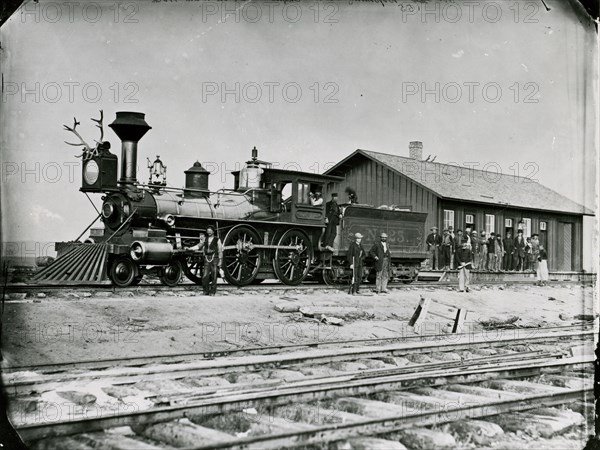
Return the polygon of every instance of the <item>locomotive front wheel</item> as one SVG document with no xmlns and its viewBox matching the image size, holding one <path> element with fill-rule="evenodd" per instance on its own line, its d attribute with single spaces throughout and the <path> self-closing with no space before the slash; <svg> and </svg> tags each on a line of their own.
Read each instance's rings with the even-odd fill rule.
<svg viewBox="0 0 600 450">
<path fill-rule="evenodd" d="M 185 274 L 188 279 L 196 284 L 201 285 L 202 281 L 204 262 L 202 255 L 192 255 L 187 257 L 185 261 L 184 270 Z"/>
<path fill-rule="evenodd" d="M 281 238 L 278 244 L 280 246 L 288 246 L 294 248 L 286 249 L 282 249 L 278 248 L 275 252 L 275 256 L 273 262 L 275 274 L 282 283 L 289 285 L 298 285 L 305 279 L 308 274 L 313 256 L 313 249 L 309 237 L 302 230 L 288 230 Z"/>
<path fill-rule="evenodd" d="M 243 286 L 251 284 L 255 280 L 262 262 L 261 252 L 253 246 L 260 244 L 260 237 L 252 228 L 245 226 L 237 226 L 230 230 L 226 236 L 224 242 L 224 247 L 232 247 L 223 251 L 224 264 L 222 264 L 225 279 L 229 283 L 236 286 Z"/>
<path fill-rule="evenodd" d="M 173 260 L 168 266 L 161 268 L 160 279 L 163 284 L 171 287 L 176 286 L 179 282 L 183 273 L 183 268 L 181 262 L 177 260 Z"/>
<path fill-rule="evenodd" d="M 115 285 L 119 287 L 126 287 L 134 284 L 136 279 L 139 275 L 138 269 L 135 263 L 130 259 L 126 257 L 120 257 L 113 261 L 110 270 L 110 278 Z"/>
</svg>

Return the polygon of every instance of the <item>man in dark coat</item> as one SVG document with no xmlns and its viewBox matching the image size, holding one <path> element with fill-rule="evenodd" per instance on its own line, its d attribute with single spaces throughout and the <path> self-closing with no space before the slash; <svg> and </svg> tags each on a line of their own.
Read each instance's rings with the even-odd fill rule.
<svg viewBox="0 0 600 450">
<path fill-rule="evenodd" d="M 463 235 L 463 231 L 460 229 L 458 229 L 454 238 L 453 252 L 454 256 L 453 267 L 458 270 L 459 263 L 458 256 L 457 254 L 462 245 Z M 469 244 L 470 242 L 470 236 L 469 238 Z"/>
<path fill-rule="evenodd" d="M 337 234 L 337 227 L 342 216 L 337 200 L 338 194 L 332 192 L 330 201 L 326 203 L 326 216 L 325 218 L 326 228 L 322 244 L 326 249 L 326 250 L 333 251 L 333 244 Z"/>
<path fill-rule="evenodd" d="M 442 243 L 442 237 L 438 233 L 438 228 L 434 226 L 431 229 L 431 233 L 426 237 L 427 250 L 430 254 L 430 264 L 432 270 L 439 270 L 439 249 Z"/>
<path fill-rule="evenodd" d="M 347 252 L 347 260 L 349 263 L 352 270 L 352 286 L 351 291 L 352 295 L 359 294 L 359 289 L 362 277 L 363 267 L 363 262 L 366 254 L 361 244 L 362 237 L 363 237 L 361 233 L 355 233 L 355 240 L 350 245 Z"/>
<path fill-rule="evenodd" d="M 376 278 L 376 291 L 378 294 L 383 293 L 387 293 L 387 286 L 389 279 L 389 272 L 391 255 L 387 241 L 387 233 L 381 233 L 379 243 L 374 244 L 369 253 L 369 254 L 375 261 L 375 267 L 377 275 Z"/>
<path fill-rule="evenodd" d="M 461 243 L 456 249 L 457 267 L 459 274 L 459 292 L 469 292 L 470 290 L 469 286 L 470 282 L 470 272 L 472 264 L 472 247 L 469 240 L 466 236 L 462 238 Z"/>
<path fill-rule="evenodd" d="M 219 238 L 214 233 L 215 229 L 211 226 L 208 226 L 206 232 L 207 236 L 204 242 L 203 252 L 204 256 L 204 268 L 202 280 L 203 289 L 205 295 L 215 296 L 217 288 L 217 274 L 219 269 L 221 269 L 221 265 L 223 258 L 223 246 Z"/>
<path fill-rule="evenodd" d="M 514 245 L 513 250 L 514 254 L 513 269 L 517 271 L 517 270 L 522 271 L 524 270 L 525 250 L 526 246 L 526 242 L 523 236 L 523 231 L 518 229 L 518 234 L 514 241 Z"/>
<path fill-rule="evenodd" d="M 451 259 L 452 255 L 452 248 L 454 243 L 453 238 L 450 234 L 448 229 L 443 229 L 443 235 L 441 239 L 441 249 L 440 260 L 441 270 L 450 270 Z"/>
<path fill-rule="evenodd" d="M 358 203 L 358 199 L 356 191 L 352 188 L 351 187 L 347 187 L 344 192 L 348 195 L 348 199 L 349 203 L 354 204 Z"/>
<path fill-rule="evenodd" d="M 491 232 L 489 237 L 487 241 L 487 255 L 486 270 L 494 271 L 496 267 L 496 258 L 497 256 L 495 252 L 495 244 L 496 236 L 494 232 Z"/>
<path fill-rule="evenodd" d="M 504 240 L 503 239 L 504 250 L 505 252 L 503 260 L 503 270 L 508 271 L 513 271 L 514 247 L 514 240 L 512 237 L 512 232 L 508 231 Z"/>
</svg>

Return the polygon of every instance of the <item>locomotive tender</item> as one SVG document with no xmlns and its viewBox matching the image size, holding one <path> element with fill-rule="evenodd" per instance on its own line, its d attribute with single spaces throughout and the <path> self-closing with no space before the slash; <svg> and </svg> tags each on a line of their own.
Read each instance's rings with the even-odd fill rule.
<svg viewBox="0 0 600 450">
<path fill-rule="evenodd" d="M 309 193 L 326 192 L 328 183 L 344 181 L 339 177 L 273 168 L 270 163 L 258 160 L 257 148 L 252 149 L 252 157 L 240 171 L 234 172 L 234 188 L 211 192 L 208 187 L 209 173 L 197 162 L 185 172 L 185 185 L 184 189 L 166 187 L 166 169 L 158 158 L 151 166 L 150 181 L 146 184 L 138 182 L 136 171 L 138 141 L 152 128 L 146 123 L 143 112 L 117 112 L 115 121 L 109 125 L 122 141 L 120 176 L 117 181 L 117 156 L 109 152 L 110 144 L 100 141 L 95 149 L 84 146 L 81 191 L 85 193 L 102 193 L 103 204 L 98 216 L 104 224 L 104 232 L 90 236 L 85 244 L 75 243 L 63 244 L 63 253 L 54 264 L 58 264 L 76 246 L 98 247 L 104 248 L 103 270 L 115 285 L 122 287 L 138 284 L 145 274 L 157 273 L 165 285 L 176 285 L 184 274 L 193 282 L 200 284 L 203 265 L 202 255 L 187 249 L 197 243 L 208 225 L 214 226 L 224 245 L 223 273 L 227 282 L 239 286 L 258 283 L 267 278 L 276 278 L 287 285 L 297 285 L 310 276 L 319 276 L 327 283 L 344 282 L 351 274 L 345 259 L 345 251 L 354 233 L 359 231 L 365 235 L 363 243 L 367 252 L 381 232 L 387 232 L 392 253 L 392 276 L 407 282 L 416 279 L 421 262 L 428 256 L 423 251 L 425 214 L 375 208 L 371 206 L 342 204 L 343 217 L 339 226 L 333 252 L 322 249 L 320 240 L 324 231 L 325 205 L 312 206 Z M 372 270 L 367 259 L 364 276 Z M 77 121 L 71 130 L 84 142 L 75 130 Z M 102 131 L 102 115 L 98 125 Z"/>
</svg>

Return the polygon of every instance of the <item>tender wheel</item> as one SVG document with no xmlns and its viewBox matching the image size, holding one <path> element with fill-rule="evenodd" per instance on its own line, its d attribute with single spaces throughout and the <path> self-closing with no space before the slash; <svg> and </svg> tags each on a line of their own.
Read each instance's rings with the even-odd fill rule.
<svg viewBox="0 0 600 450">
<path fill-rule="evenodd" d="M 188 279 L 196 284 L 200 285 L 202 284 L 202 280 L 204 264 L 203 256 L 201 254 L 188 256 L 185 260 L 184 273 Z"/>
<path fill-rule="evenodd" d="M 295 248 L 287 249 L 276 249 L 275 256 L 273 261 L 275 273 L 280 281 L 288 285 L 295 285 L 299 284 L 305 279 L 308 274 L 313 256 L 313 249 L 309 238 L 302 230 L 289 230 L 280 238 L 278 246 L 290 246 Z"/>
<path fill-rule="evenodd" d="M 334 269 L 325 269 L 323 270 L 322 271 L 322 278 L 323 282 L 327 285 L 332 285 L 340 283 Z"/>
<path fill-rule="evenodd" d="M 165 285 L 170 286 L 176 286 L 179 282 L 182 276 L 183 272 L 183 268 L 181 262 L 178 260 L 173 260 L 169 265 L 161 269 L 160 278 L 161 282 Z"/>
<path fill-rule="evenodd" d="M 226 281 L 232 285 L 243 286 L 250 284 L 254 281 L 259 270 L 262 260 L 260 250 L 253 247 L 260 244 L 260 237 L 252 228 L 245 226 L 237 226 L 230 230 L 226 236 L 223 244 L 225 248 L 223 255 L 224 261 L 222 267 Z"/>
<path fill-rule="evenodd" d="M 136 279 L 139 275 L 138 267 L 132 260 L 127 257 L 121 257 L 114 260 L 110 269 L 110 278 L 115 285 L 119 287 L 126 287 L 134 284 Z"/>
</svg>

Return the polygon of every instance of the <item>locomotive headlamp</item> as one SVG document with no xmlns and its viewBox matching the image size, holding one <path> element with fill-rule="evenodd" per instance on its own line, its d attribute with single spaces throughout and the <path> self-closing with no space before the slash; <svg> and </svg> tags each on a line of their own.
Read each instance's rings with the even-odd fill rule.
<svg viewBox="0 0 600 450">
<path fill-rule="evenodd" d="M 98 179 L 100 173 L 100 169 L 97 162 L 94 160 L 90 160 L 85 163 L 84 172 L 83 176 L 85 181 L 88 185 L 93 185 Z"/>
</svg>

